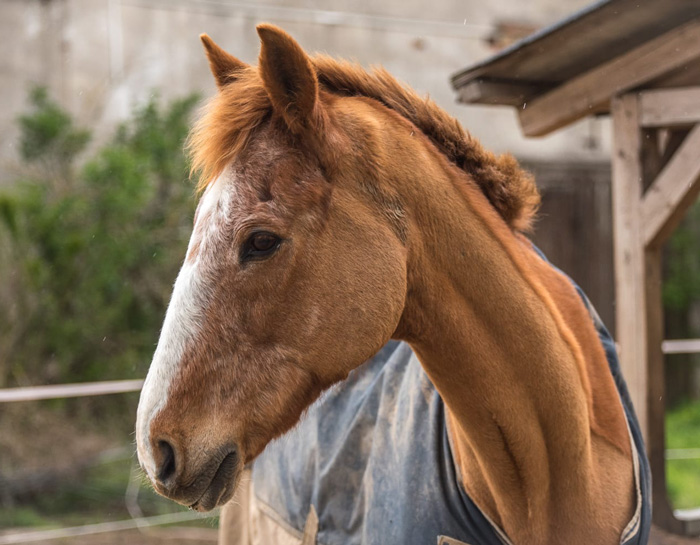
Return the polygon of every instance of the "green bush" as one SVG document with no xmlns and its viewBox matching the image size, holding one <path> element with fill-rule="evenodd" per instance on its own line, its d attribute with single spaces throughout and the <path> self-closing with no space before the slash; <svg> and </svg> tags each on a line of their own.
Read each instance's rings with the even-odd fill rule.
<svg viewBox="0 0 700 545">
<path fill-rule="evenodd" d="M 700 259 L 698 259 L 700 248 L 700 202 L 697 202 L 688 212 L 669 240 L 665 252 L 665 275 L 663 289 L 664 304 L 669 310 L 678 311 L 686 311 L 700 299 Z"/>
<path fill-rule="evenodd" d="M 700 507 L 700 457 L 697 453 L 700 448 L 700 403 L 696 402 L 681 405 L 669 411 L 666 416 L 666 448 L 671 450 L 673 455 L 666 461 L 666 469 L 667 487 L 672 506 L 677 509 L 687 509 Z M 686 459 L 683 455 L 687 455 Z"/>
<path fill-rule="evenodd" d="M 118 128 L 109 143 L 85 157 L 90 132 L 75 127 L 71 118 L 39 88 L 31 94 L 31 112 L 20 117 L 22 174 L 0 198 L 0 276 L 5 280 L 0 288 L 0 323 L 10 324 L 0 332 L 0 386 L 140 377 L 146 373 L 174 279 L 185 251 L 191 225 L 194 202 L 183 146 L 196 95 L 161 106 L 156 98 L 134 112 L 133 118 Z"/>
</svg>

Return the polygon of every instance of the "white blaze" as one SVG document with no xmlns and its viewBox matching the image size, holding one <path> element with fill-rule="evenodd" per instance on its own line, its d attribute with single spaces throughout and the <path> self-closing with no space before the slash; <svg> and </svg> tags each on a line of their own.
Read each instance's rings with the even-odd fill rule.
<svg viewBox="0 0 700 545">
<path fill-rule="evenodd" d="M 136 435 L 138 458 L 151 479 L 155 478 L 156 468 L 153 460 L 150 436 L 150 426 L 153 419 L 166 404 L 170 386 L 180 367 L 182 358 L 189 343 L 196 338 L 201 328 L 208 300 L 208 290 L 203 281 L 201 257 L 207 246 L 206 242 L 215 234 L 220 224 L 218 220 L 227 211 L 228 197 L 227 184 L 222 181 L 220 176 L 206 191 L 200 204 L 197 219 L 188 247 L 188 256 L 195 245 L 199 242 L 199 251 L 194 260 L 186 259 L 178 275 L 167 311 L 156 350 L 142 390 L 137 411 Z"/>
</svg>

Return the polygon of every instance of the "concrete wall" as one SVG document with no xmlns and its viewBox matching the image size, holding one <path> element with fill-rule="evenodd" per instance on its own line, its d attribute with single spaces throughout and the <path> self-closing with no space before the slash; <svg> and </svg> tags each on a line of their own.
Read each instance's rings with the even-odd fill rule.
<svg viewBox="0 0 700 545">
<path fill-rule="evenodd" d="M 13 169 L 17 132 L 13 122 L 26 106 L 27 91 L 34 82 L 47 85 L 60 102 L 76 115 L 81 123 L 96 129 L 99 140 L 118 121 L 156 90 L 168 99 L 196 90 L 208 95 L 215 91 L 197 35 L 204 31 L 239 58 L 255 63 L 259 46 L 254 24 L 266 20 L 280 25 L 296 37 L 305 48 L 357 60 L 365 65 L 380 64 L 421 92 L 428 93 L 493 150 L 509 150 L 521 157 L 539 161 L 556 160 L 597 161 L 608 159 L 609 131 L 607 120 L 588 120 L 545 139 L 527 140 L 521 137 L 514 112 L 507 108 L 465 106 L 457 104 L 448 79 L 453 72 L 494 53 L 486 41 L 498 22 L 523 22 L 538 26 L 547 25 L 587 4 L 589 0 L 491 0 L 487 2 L 471 0 L 418 1 L 414 0 L 278 0 L 274 5 L 224 0 L 0 0 L 0 92 L 0 184 L 8 180 Z"/>
</svg>

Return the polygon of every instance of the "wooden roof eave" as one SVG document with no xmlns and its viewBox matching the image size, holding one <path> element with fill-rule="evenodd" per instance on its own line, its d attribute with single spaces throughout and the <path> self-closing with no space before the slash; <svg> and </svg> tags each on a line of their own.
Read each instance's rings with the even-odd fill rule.
<svg viewBox="0 0 700 545">
<path fill-rule="evenodd" d="M 660 3 L 649 0 L 604 0 L 514 45 L 495 56 L 453 76 L 452 81 L 460 102 L 512 106 L 517 108 L 525 136 L 541 136 L 588 115 L 609 112 L 611 97 L 633 90 L 700 85 L 700 2 L 670 0 Z"/>
<path fill-rule="evenodd" d="M 532 99 L 519 113 L 520 121 L 525 136 L 541 136 L 596 112 L 609 111 L 607 105 L 612 97 L 637 88 L 643 88 L 644 84 L 656 80 L 686 65 L 700 62 L 700 19 L 695 19 L 656 38 L 585 73 L 565 82 L 561 85 Z"/>
</svg>

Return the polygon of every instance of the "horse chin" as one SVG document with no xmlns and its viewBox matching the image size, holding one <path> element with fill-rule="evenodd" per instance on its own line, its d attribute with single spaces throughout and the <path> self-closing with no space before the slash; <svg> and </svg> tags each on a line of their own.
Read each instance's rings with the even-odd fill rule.
<svg viewBox="0 0 700 545">
<path fill-rule="evenodd" d="M 222 461 L 219 467 L 216 471 L 209 484 L 198 500 L 188 506 L 191 509 L 200 512 L 204 512 L 209 511 L 219 506 L 223 505 L 232 499 L 237 488 L 242 474 L 242 465 L 239 458 L 235 452 L 230 452 Z"/>
<path fill-rule="evenodd" d="M 231 500 L 236 490 L 243 472 L 243 463 L 237 449 L 233 448 L 212 456 L 207 463 L 184 476 L 163 480 L 151 480 L 157 493 L 193 510 L 201 512 L 209 511 Z"/>
</svg>

